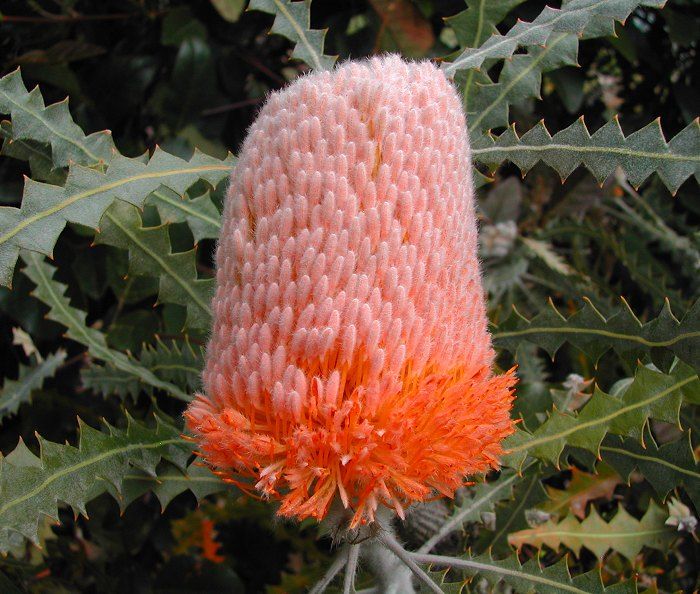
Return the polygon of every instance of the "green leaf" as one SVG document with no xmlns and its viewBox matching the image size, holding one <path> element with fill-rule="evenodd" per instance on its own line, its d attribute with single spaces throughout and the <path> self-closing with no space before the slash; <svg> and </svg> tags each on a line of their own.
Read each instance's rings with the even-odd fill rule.
<svg viewBox="0 0 700 594">
<path fill-rule="evenodd" d="M 581 523 L 572 514 L 559 522 L 551 520 L 532 528 L 512 533 L 508 536 L 508 542 L 519 550 L 525 543 L 540 549 L 545 545 L 556 551 L 561 544 L 573 550 L 578 557 L 583 547 L 591 551 L 601 560 L 608 550 L 612 549 L 631 560 L 639 553 L 644 546 L 664 551 L 676 535 L 674 529 L 664 523 L 669 516 L 652 501 L 644 515 L 639 521 L 631 515 L 620 505 L 616 514 L 608 523 L 602 519 L 594 506 L 589 514 Z"/>
<path fill-rule="evenodd" d="M 483 43 L 492 35 L 497 32 L 496 25 L 502 21 L 511 10 L 524 2 L 526 0 L 466 0 L 467 9 L 451 17 L 446 18 L 445 21 L 454 31 L 461 47 L 476 47 Z"/>
<path fill-rule="evenodd" d="M 326 34 L 326 30 L 310 30 L 310 1 L 272 0 L 251 0 L 247 10 L 257 10 L 275 15 L 275 19 L 269 32 L 281 35 L 291 40 L 295 44 L 292 56 L 304 62 L 314 70 L 331 70 L 338 56 L 327 56 L 323 54 L 324 39 Z"/>
<path fill-rule="evenodd" d="M 20 70 L 18 69 L 0 79 L 0 113 L 10 114 L 12 121 L 13 139 L 31 140 L 51 146 L 53 167 L 66 167 L 71 162 L 78 162 L 93 166 L 111 161 L 116 152 L 110 131 L 96 132 L 87 136 L 71 117 L 67 99 L 46 107 L 38 87 L 28 92 L 22 80 Z"/>
<path fill-rule="evenodd" d="M 204 356 L 204 348 L 198 345 L 194 345 L 187 341 L 180 344 L 174 341 L 167 343 L 159 339 L 155 345 L 145 345 L 138 360 L 138 364 L 146 369 L 161 380 L 173 384 L 186 393 L 192 393 L 199 388 Z M 122 397 L 131 396 L 135 399 L 144 390 L 144 386 L 135 377 L 127 375 L 110 365 L 104 366 L 93 365 L 82 370 L 81 375 L 84 386 L 106 396 L 116 394 Z"/>
<path fill-rule="evenodd" d="M 640 322 L 626 302 L 606 319 L 589 300 L 584 298 L 585 306 L 567 318 L 560 313 L 551 301 L 548 307 L 529 321 L 514 308 L 510 316 L 494 330 L 492 336 L 496 346 L 514 353 L 522 342 L 526 340 L 544 349 L 553 357 L 564 343 L 568 342 L 580 350 L 596 364 L 604 353 L 612 349 L 624 360 L 632 364 L 654 350 L 667 350 L 700 372 L 700 299 L 696 302 L 680 321 L 673 314 L 667 301 L 657 318 L 645 323 Z"/>
<path fill-rule="evenodd" d="M 182 493 L 188 491 L 192 492 L 198 502 L 210 494 L 227 491 L 237 491 L 226 483 L 200 462 L 195 460 L 185 470 L 167 462 L 161 462 L 157 469 L 155 475 L 133 468 L 124 478 L 121 493 L 113 492 L 113 494 L 123 510 L 137 498 L 147 492 L 153 492 L 161 504 L 163 512 L 173 499 Z"/>
<path fill-rule="evenodd" d="M 55 167 L 52 160 L 50 147 L 33 140 L 26 140 L 14 138 L 11 122 L 5 120 L 0 123 L 0 135 L 3 139 L 0 155 L 6 156 L 28 162 L 33 177 L 41 181 L 46 181 L 50 183 L 60 184 L 65 181 L 65 173 L 63 169 Z"/>
<path fill-rule="evenodd" d="M 453 29 L 461 48 L 478 46 L 487 40 L 490 35 L 497 32 L 496 25 L 514 8 L 525 1 L 523 0 L 466 0 L 467 9 L 453 16 L 446 19 L 446 24 Z M 469 69 L 464 79 L 458 78 L 459 85 L 463 92 L 465 111 L 470 111 L 472 93 L 476 90 L 476 84 L 480 79 L 487 84 L 491 82 L 485 73 L 478 73 L 475 69 Z"/>
<path fill-rule="evenodd" d="M 578 166 L 584 166 L 601 182 L 608 178 L 618 167 L 622 169 L 631 184 L 637 188 L 655 171 L 668 189 L 675 193 L 685 180 L 694 175 L 700 182 L 700 121 L 696 119 L 669 141 L 666 141 L 658 119 L 639 130 L 625 137 L 617 119 L 611 120 L 591 135 L 582 117 L 568 127 L 552 136 L 542 121 L 519 138 L 514 125 L 497 137 L 489 135 L 475 136 L 472 140 L 472 154 L 475 160 L 493 169 L 505 161 L 510 161 L 526 173 L 541 160 L 566 179 Z"/>
<path fill-rule="evenodd" d="M 615 21 L 624 21 L 631 12 L 638 6 L 662 7 L 665 0 L 572 0 L 559 9 L 547 7 L 531 22 L 518 21 L 504 36 L 496 32 L 477 48 L 468 48 L 452 62 L 446 62 L 443 67 L 447 75 L 453 75 L 459 70 L 480 68 L 486 59 L 499 59 L 511 57 L 518 47 L 537 45 L 544 46 L 554 33 L 568 33 L 588 37 L 614 33 L 613 25 Z"/>
<path fill-rule="evenodd" d="M 531 98 L 539 98 L 543 72 L 547 72 L 564 66 L 577 64 L 578 38 L 573 34 L 559 33 L 552 36 L 545 46 L 531 48 L 527 54 L 518 54 L 504 64 L 497 83 L 477 83 L 471 97 L 466 105 L 469 128 L 473 133 L 487 130 L 496 127 L 509 125 L 509 108 L 511 103 L 521 104 Z"/>
<path fill-rule="evenodd" d="M 139 275 L 152 276 L 159 279 L 159 288 L 158 297 L 160 302 L 177 304 L 185 307 L 187 311 L 186 327 L 204 329 L 209 329 L 211 316 L 210 301 L 214 285 L 214 278 L 201 279 L 197 277 L 196 258 L 196 249 L 185 252 L 172 253 L 168 225 L 144 228 L 137 208 L 121 201 L 115 201 L 103 216 L 95 242 L 129 250 L 129 275 Z"/>
<path fill-rule="evenodd" d="M 22 255 L 27 265 L 22 272 L 37 286 L 33 295 L 50 307 L 47 317 L 67 327 L 66 336 L 86 346 L 90 355 L 111 365 L 122 373 L 137 380 L 150 387 L 160 389 L 181 400 L 189 401 L 192 397 L 173 384 L 159 379 L 156 375 L 121 352 L 108 348 L 104 334 L 99 331 L 86 325 L 86 313 L 71 306 L 70 301 L 65 294 L 66 286 L 52 279 L 55 269 L 46 262 L 43 257 L 33 252 Z"/>
<path fill-rule="evenodd" d="M 79 421 L 80 438 L 78 447 L 50 442 L 39 437 L 40 455 L 37 459 L 25 449 L 17 456 L 0 459 L 0 551 L 7 551 L 13 535 L 17 533 L 34 542 L 38 542 L 37 526 L 40 519 L 45 515 L 58 521 L 58 503 L 64 503 L 84 515 L 86 503 L 108 489 L 109 484 L 119 491 L 126 476 L 134 467 L 152 475 L 161 459 L 165 459 L 183 469 L 191 452 L 190 446 L 180 435 L 180 430 L 157 417 L 155 427 L 149 428 L 129 418 L 126 431 L 106 425 L 104 431 L 98 431 Z"/>
<path fill-rule="evenodd" d="M 639 365 L 633 380 L 620 397 L 614 397 L 597 388 L 591 398 L 577 415 L 568 414 L 555 409 L 547 420 L 531 434 L 521 429 L 506 440 L 505 447 L 509 451 L 503 463 L 516 468 L 521 466 L 528 454 L 537 458 L 549 461 L 557 465 L 562 451 L 566 445 L 582 448 L 598 455 L 601 442 L 607 433 L 632 437 L 641 440 L 650 417 L 679 426 L 679 409 L 683 400 L 698 402 L 700 383 L 696 374 L 687 366 L 679 364 L 667 375 Z"/>
<path fill-rule="evenodd" d="M 453 513 L 441 527 L 420 548 L 417 552 L 426 553 L 433 549 L 435 545 L 454 531 L 459 529 L 468 522 L 481 522 L 483 512 L 493 511 L 495 504 L 500 501 L 512 499 L 514 485 L 523 480 L 521 475 L 511 470 L 504 470 L 496 481 L 479 483 L 471 490 L 471 498 L 464 500 L 461 505 L 456 506 Z"/>
<path fill-rule="evenodd" d="M 206 192 L 196 198 L 190 199 L 185 195 L 180 195 L 163 186 L 148 197 L 145 204 L 156 206 L 162 223 L 187 223 L 192 232 L 196 242 L 206 239 L 218 239 L 221 227 L 221 215 L 211 198 L 210 192 Z"/>
<path fill-rule="evenodd" d="M 164 185 L 180 194 L 199 180 L 205 180 L 213 186 L 217 184 L 230 173 L 233 160 L 232 156 L 222 161 L 197 151 L 189 162 L 157 149 L 147 163 L 140 159 L 116 155 L 104 173 L 78 165 L 71 165 L 64 187 L 26 180 L 21 208 L 0 207 L 0 284 L 9 285 L 20 248 L 50 255 L 57 239 L 67 222 L 77 223 L 95 229 L 104 213 L 116 197 L 141 208 L 147 196 Z"/>
<path fill-rule="evenodd" d="M 19 365 L 19 376 L 17 380 L 6 379 L 0 392 L 0 425 L 5 417 L 16 413 L 20 405 L 30 401 L 33 391 L 41 388 L 45 380 L 52 377 L 64 361 L 66 357 L 66 353 L 62 348 L 51 354 L 47 358 L 31 366 Z"/>
<path fill-rule="evenodd" d="M 632 472 L 637 468 L 663 500 L 672 489 L 682 485 L 696 508 L 700 511 L 700 466 L 695 460 L 689 431 L 679 440 L 658 446 L 652 436 L 645 437 L 645 446 L 633 439 L 624 439 L 609 435 L 600 447 L 600 452 L 604 460 L 618 471 L 628 481 Z"/>
<path fill-rule="evenodd" d="M 461 570 L 472 578 L 473 583 L 477 577 L 485 578 L 492 585 L 503 583 L 513 588 L 515 592 L 522 594 L 560 594 L 564 593 L 583 594 L 597 594 L 612 593 L 613 588 L 605 589 L 598 569 L 572 578 L 565 558 L 554 565 L 543 568 L 533 559 L 521 566 L 516 556 L 512 556 L 503 560 L 494 560 L 489 555 L 473 556 L 466 555 L 460 558 L 444 557 L 437 555 L 413 554 L 413 559 L 420 563 L 442 566 L 446 565 Z M 636 588 L 630 581 L 613 587 L 615 594 L 636 594 Z"/>
</svg>

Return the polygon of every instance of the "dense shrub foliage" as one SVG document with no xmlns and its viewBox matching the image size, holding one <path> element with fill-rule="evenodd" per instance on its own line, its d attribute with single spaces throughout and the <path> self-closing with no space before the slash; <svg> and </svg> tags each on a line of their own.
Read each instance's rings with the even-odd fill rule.
<svg viewBox="0 0 700 594">
<path fill-rule="evenodd" d="M 223 192 L 241 140 L 266 95 L 309 69 L 331 69 L 336 60 L 388 51 L 437 60 L 459 88 L 468 117 L 479 196 L 480 248 L 500 369 L 518 365 L 519 386 L 513 415 L 521 419 L 500 472 L 478 477 L 452 501 L 438 501 L 413 510 L 399 530 L 409 555 L 435 582 L 424 591 L 467 592 L 693 592 L 698 579 L 697 511 L 700 507 L 698 452 L 700 385 L 700 232 L 700 129 L 697 116 L 697 56 L 700 7 L 688 0 L 565 0 L 548 7 L 541 0 L 352 0 L 304 2 L 244 0 L 143 0 L 117 1 L 45 0 L 2 3 L 0 103 L 2 146 L 0 165 L 0 369 L 0 592 L 305 592 L 331 567 L 337 551 L 312 521 L 299 525 L 274 518 L 275 504 L 250 500 L 196 461 L 180 415 L 197 387 L 210 320 L 213 246 L 219 232 Z M 361 563 L 355 587 L 373 588 L 373 574 Z"/>
</svg>

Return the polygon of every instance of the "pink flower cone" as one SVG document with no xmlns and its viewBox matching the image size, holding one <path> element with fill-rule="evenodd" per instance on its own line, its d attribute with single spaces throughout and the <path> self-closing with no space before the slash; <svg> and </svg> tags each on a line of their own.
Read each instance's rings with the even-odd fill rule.
<svg viewBox="0 0 700 594">
<path fill-rule="evenodd" d="M 217 256 L 217 290 L 213 301 L 214 323 L 203 376 L 204 394 L 198 395 L 187 411 L 188 427 L 196 436 L 202 457 L 235 484 L 281 500 L 280 515 L 323 519 L 335 495 L 354 513 L 352 525 L 372 520 L 380 503 L 397 509 L 438 493 L 451 496 L 468 475 L 497 467 L 503 438 L 514 431 L 510 416 L 514 374 L 495 376 L 477 253 L 477 237 L 469 146 L 459 96 L 440 70 L 430 63 L 409 63 L 390 55 L 305 76 L 270 97 L 249 132 L 231 180 Z"/>
</svg>

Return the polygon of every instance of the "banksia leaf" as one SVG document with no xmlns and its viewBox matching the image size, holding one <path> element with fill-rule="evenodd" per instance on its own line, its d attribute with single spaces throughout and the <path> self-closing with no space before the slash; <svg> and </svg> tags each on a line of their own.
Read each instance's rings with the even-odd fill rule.
<svg viewBox="0 0 700 594">
<path fill-rule="evenodd" d="M 275 19 L 270 32 L 284 36 L 294 43 L 293 57 L 303 61 L 314 70 L 331 70 L 337 58 L 336 56 L 327 56 L 323 54 L 324 40 L 327 31 L 310 29 L 310 1 L 272 0 L 251 0 L 247 10 L 257 10 L 275 15 Z"/>
<path fill-rule="evenodd" d="M 623 299 L 622 306 L 606 318 L 589 300 L 584 299 L 586 305 L 567 318 L 562 315 L 552 303 L 535 317 L 529 320 L 523 316 L 514 308 L 510 316 L 494 329 L 493 336 L 495 345 L 514 353 L 522 342 L 526 340 L 544 349 L 552 358 L 564 343 L 568 342 L 580 350 L 596 365 L 602 355 L 612 348 L 624 361 L 631 363 L 649 356 L 652 350 L 667 350 L 700 372 L 700 301 L 699 299 L 679 321 L 671 311 L 667 301 L 657 318 L 642 324 Z"/>
<path fill-rule="evenodd" d="M 212 239 L 218 237 L 221 227 L 221 215 L 212 200 L 208 191 L 193 199 L 180 195 L 165 187 L 161 187 L 147 198 L 146 204 L 156 206 L 162 223 L 187 223 L 197 243 L 203 239 Z"/>
<path fill-rule="evenodd" d="M 232 157 L 222 161 L 197 151 L 189 162 L 157 149 L 146 164 L 142 159 L 133 159 L 116 155 L 104 173 L 78 165 L 71 166 L 64 186 L 57 186 L 26 179 L 21 208 L 0 207 L 0 284 L 9 286 L 20 249 L 51 255 L 55 243 L 67 222 L 72 222 L 93 228 L 97 227 L 104 213 L 116 198 L 140 207 L 149 195 L 163 185 L 181 194 L 200 179 L 215 185 L 230 172 Z"/>
<path fill-rule="evenodd" d="M 214 321 L 203 378 L 203 392 L 187 409 L 188 426 L 198 439 L 203 458 L 232 478 L 282 501 L 280 515 L 323 519 L 336 496 L 348 511 L 353 526 L 373 520 L 379 505 L 394 507 L 401 515 L 405 504 L 426 500 L 435 490 L 448 496 L 463 484 L 464 477 L 497 466 L 503 437 L 513 431 L 509 413 L 514 374 L 494 375 L 491 369 L 495 354 L 491 346 L 477 256 L 477 235 L 468 141 L 459 98 L 443 74 L 431 63 L 407 63 L 392 55 L 305 76 L 269 98 L 249 132 L 232 177 L 217 254 L 217 289 L 213 302 Z"/>
<path fill-rule="evenodd" d="M 496 481 L 479 483 L 470 490 L 470 496 L 465 498 L 463 502 L 456 506 L 453 513 L 417 551 L 424 553 L 430 552 L 437 543 L 454 531 L 461 529 L 467 522 L 482 522 L 484 513 L 493 511 L 497 502 L 512 500 L 514 486 L 524 478 L 513 470 L 504 470 Z"/>
<path fill-rule="evenodd" d="M 564 592 L 575 594 L 605 594 L 606 592 L 618 594 L 636 594 L 637 590 L 634 584 L 628 581 L 605 589 L 598 569 L 572 578 L 565 558 L 554 565 L 542 568 L 533 558 L 522 566 L 515 555 L 502 560 L 494 560 L 488 555 L 455 558 L 436 555 L 421 554 L 413 556 L 414 560 L 437 567 L 448 565 L 456 570 L 460 570 L 471 577 L 471 583 L 478 578 L 484 578 L 494 586 L 500 583 L 506 584 L 519 594 L 560 594 Z"/>
<path fill-rule="evenodd" d="M 572 476 L 565 489 L 559 489 L 546 485 L 545 489 L 550 499 L 544 505 L 540 506 L 542 510 L 560 517 L 565 515 L 568 509 L 575 516 L 581 519 L 586 518 L 586 509 L 588 502 L 600 498 L 611 499 L 616 488 L 622 482 L 619 475 L 610 466 L 601 463 L 597 465 L 595 473 L 588 473 L 575 467 L 570 468 Z"/>
<path fill-rule="evenodd" d="M 193 462 L 185 468 L 180 467 L 163 460 L 156 469 L 155 475 L 132 467 L 124 477 L 124 481 L 119 492 L 109 484 L 110 491 L 123 510 L 136 499 L 147 492 L 151 492 L 156 495 L 161 505 L 162 510 L 165 510 L 172 500 L 183 492 L 190 491 L 200 503 L 207 496 L 215 493 L 235 490 L 198 461 Z"/>
<path fill-rule="evenodd" d="M 613 2 L 597 0 L 573 0 L 566 3 L 559 9 L 547 7 L 531 22 L 520 21 L 504 35 L 496 32 L 478 48 L 468 48 L 452 62 L 446 62 L 443 66 L 445 73 L 452 77 L 459 70 L 480 68 L 487 59 L 510 58 L 519 47 L 536 45 L 545 46 L 554 33 L 568 33 L 583 37 L 591 35 L 601 36 L 603 26 L 607 25 L 607 34 L 613 35 L 615 21 L 624 21 L 637 6 L 662 7 L 665 0 L 617 0 Z"/>
<path fill-rule="evenodd" d="M 185 393 L 192 393 L 200 387 L 200 378 L 203 362 L 203 348 L 186 341 L 179 343 L 175 341 L 167 343 L 159 339 L 154 345 L 145 345 L 136 362 L 159 379 L 175 386 Z M 126 374 L 111 365 L 92 365 L 81 370 L 81 378 L 84 386 L 106 396 L 114 394 L 123 397 L 130 396 L 135 400 L 142 391 L 153 392 L 152 388 L 140 382 L 137 377 Z"/>
<path fill-rule="evenodd" d="M 66 336 L 86 346 L 90 355 L 100 360 L 107 362 L 122 373 L 153 388 L 160 389 L 177 398 L 188 401 L 190 396 L 171 383 L 161 380 L 153 373 L 130 358 L 125 354 L 108 347 L 104 334 L 86 324 L 86 313 L 71 306 L 70 301 L 65 294 L 66 286 L 53 279 L 55 269 L 45 261 L 43 256 L 33 252 L 28 252 L 23 256 L 27 265 L 22 272 L 36 285 L 34 296 L 46 304 L 50 309 L 47 317 L 67 327 Z"/>
<path fill-rule="evenodd" d="M 600 451 L 603 459 L 617 470 L 628 482 L 633 470 L 638 469 L 646 480 L 650 483 L 660 498 L 665 499 L 672 489 L 682 485 L 695 506 L 700 511 L 700 466 L 695 459 L 689 431 L 678 440 L 658 446 L 652 435 L 645 436 L 644 445 L 631 438 L 624 439 L 614 436 L 608 436 L 601 446 Z"/>
<path fill-rule="evenodd" d="M 700 122 L 696 119 L 669 141 L 666 141 L 658 120 L 653 121 L 645 127 L 625 137 L 617 119 L 611 120 L 591 135 L 581 117 L 570 126 L 552 136 L 542 121 L 519 138 L 513 125 L 499 136 L 486 135 L 473 137 L 472 153 L 475 160 L 493 169 L 505 161 L 510 161 L 526 173 L 536 164 L 541 161 L 553 168 L 564 179 L 580 166 L 584 166 L 602 183 L 618 168 L 622 169 L 631 184 L 636 187 L 640 186 L 652 173 L 656 173 L 671 192 L 675 193 L 685 180 L 692 176 L 700 180 Z"/>
<path fill-rule="evenodd" d="M 9 114 L 12 121 L 12 139 L 29 140 L 51 146 L 52 167 L 66 167 L 72 162 L 93 166 L 109 163 L 117 153 L 110 131 L 96 132 L 87 136 L 71 117 L 67 99 L 46 107 L 38 87 L 28 92 L 22 80 L 20 70 L 18 69 L 0 79 L 0 113 Z"/>
<path fill-rule="evenodd" d="M 51 354 L 45 359 L 31 366 L 19 365 L 19 376 L 17 380 L 6 379 L 0 391 L 0 424 L 4 418 L 17 412 L 20 405 L 30 401 L 33 391 L 42 387 L 45 380 L 52 377 L 66 358 L 66 352 L 60 348 L 57 352 Z"/>
<path fill-rule="evenodd" d="M 84 515 L 87 501 L 108 490 L 108 485 L 119 491 L 127 474 L 135 467 L 153 475 L 160 459 L 165 459 L 183 469 L 191 452 L 189 444 L 181 437 L 178 429 L 157 418 L 155 427 L 149 428 L 129 418 L 127 428 L 122 430 L 106 425 L 104 432 L 79 422 L 80 435 L 78 447 L 49 442 L 39 437 L 40 455 L 37 459 L 26 451 L 18 464 L 19 456 L 0 459 L 0 552 L 7 551 L 14 535 L 19 534 L 37 543 L 37 526 L 40 518 L 46 516 L 58 520 L 58 504 L 65 503 Z"/>
<path fill-rule="evenodd" d="M 519 549 L 525 544 L 540 548 L 546 546 L 556 551 L 561 544 L 574 551 L 578 557 L 583 547 L 591 551 L 601 559 L 611 549 L 632 560 L 644 546 L 664 551 L 676 535 L 674 529 L 664 524 L 669 516 L 652 501 L 643 517 L 639 521 L 631 515 L 620 505 L 615 515 L 608 523 L 601 517 L 593 506 L 588 516 L 581 522 L 571 515 L 559 522 L 550 520 L 536 527 L 511 533 L 508 537 L 509 544 Z"/>
<path fill-rule="evenodd" d="M 12 124 L 8 121 L 1 121 L 0 126 L 0 135 L 3 139 L 0 154 L 20 160 L 28 162 L 33 178 L 55 184 L 62 184 L 65 180 L 65 170 L 55 166 L 52 160 L 50 146 L 33 140 L 17 139 L 13 137 Z"/>
<path fill-rule="evenodd" d="M 533 47 L 525 54 L 516 55 L 504 64 L 497 83 L 479 82 L 473 90 L 466 106 L 469 127 L 475 137 L 479 132 L 503 126 L 509 126 L 509 109 L 511 103 L 521 104 L 531 98 L 539 98 L 543 72 L 551 71 L 564 66 L 577 64 L 578 38 L 574 35 L 563 33 L 556 33 L 544 47 Z"/>
<path fill-rule="evenodd" d="M 169 233 L 167 225 L 144 228 L 138 209 L 122 201 L 115 201 L 102 218 L 95 242 L 129 250 L 129 275 L 139 275 L 152 276 L 159 280 L 158 301 L 164 303 L 172 303 L 185 307 L 187 311 L 185 327 L 203 329 L 209 326 L 211 314 L 210 305 L 211 294 L 214 286 L 214 279 L 198 279 L 196 263 L 196 250 L 172 253 Z"/>
<path fill-rule="evenodd" d="M 650 418 L 657 419 L 679 426 L 679 410 L 683 399 L 697 403 L 700 385 L 697 374 L 684 364 L 677 364 L 670 374 L 664 374 L 642 366 L 638 367 L 634 379 L 620 397 L 611 396 L 597 389 L 578 415 L 568 414 L 555 409 L 547 420 L 531 434 L 521 429 L 507 440 L 506 446 L 509 451 L 505 463 L 516 468 L 520 467 L 528 455 L 557 464 L 564 447 L 568 445 L 588 450 L 598 455 L 601 442 L 607 433 L 632 437 L 640 441 Z"/>
</svg>

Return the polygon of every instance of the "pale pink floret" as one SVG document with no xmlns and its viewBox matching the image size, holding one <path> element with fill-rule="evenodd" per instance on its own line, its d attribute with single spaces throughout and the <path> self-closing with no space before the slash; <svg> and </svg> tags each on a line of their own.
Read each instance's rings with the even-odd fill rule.
<svg viewBox="0 0 700 594">
<path fill-rule="evenodd" d="M 438 491 L 450 496 L 468 474 L 496 467 L 503 437 L 511 433 L 512 374 L 492 375 L 493 358 L 477 257 L 477 235 L 468 138 L 459 98 L 445 76 L 431 62 L 409 63 L 390 55 L 305 76 L 269 98 L 249 132 L 231 180 L 217 256 L 217 291 L 213 300 L 214 322 L 203 379 L 205 391 L 188 408 L 188 425 L 197 437 L 203 458 L 235 481 L 247 476 L 259 492 L 282 499 L 280 514 L 322 518 L 335 494 L 355 512 L 354 523 L 371 519 L 379 503 L 397 508 Z"/>
</svg>

